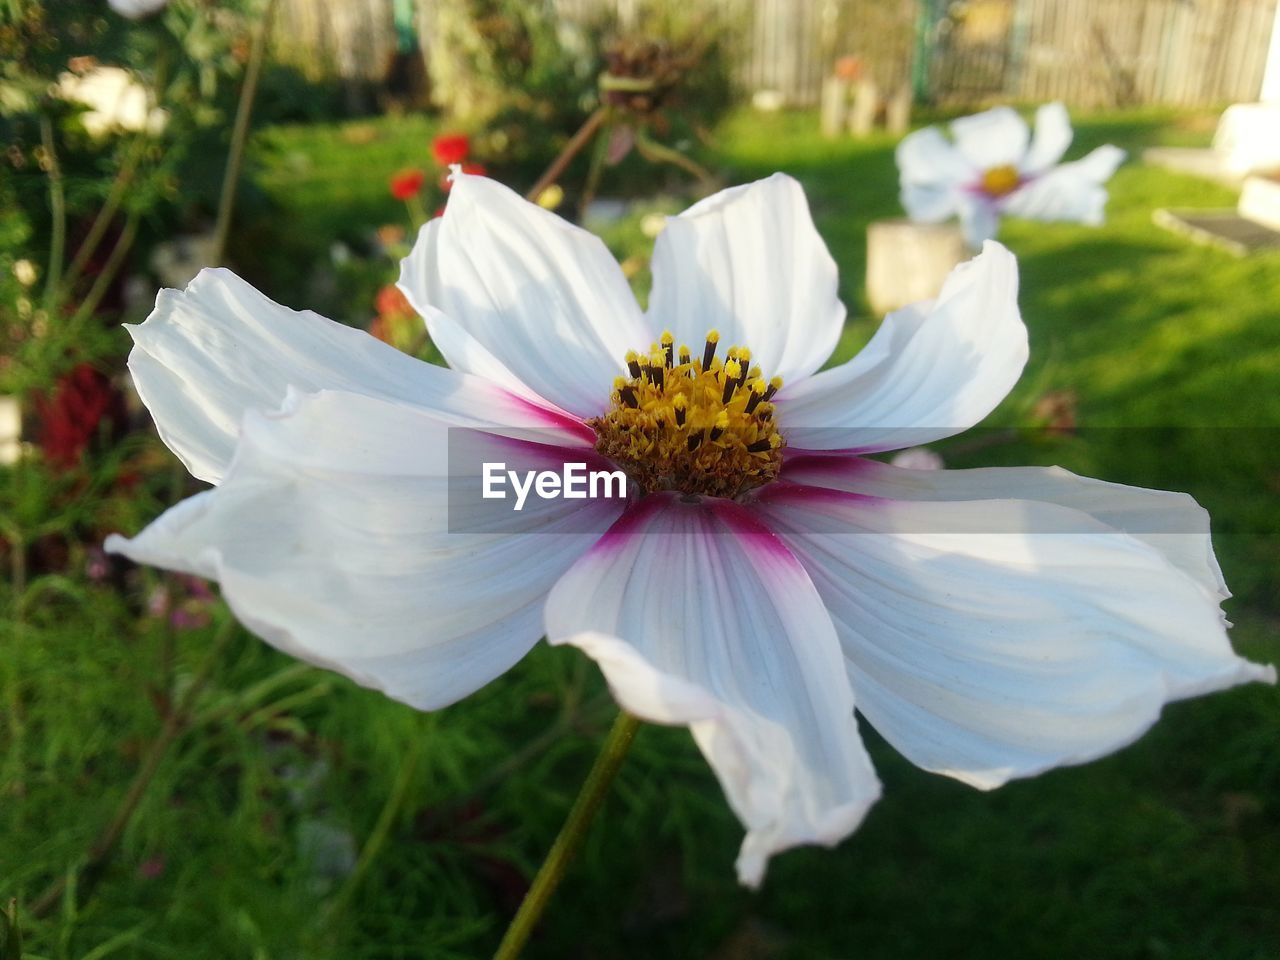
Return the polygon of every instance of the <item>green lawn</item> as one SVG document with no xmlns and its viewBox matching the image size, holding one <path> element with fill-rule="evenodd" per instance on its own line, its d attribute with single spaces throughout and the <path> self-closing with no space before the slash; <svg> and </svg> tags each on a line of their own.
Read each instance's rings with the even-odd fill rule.
<svg viewBox="0 0 1280 960">
<path fill-rule="evenodd" d="M 886 794 L 862 828 L 836 850 L 798 850 L 777 857 L 759 894 L 738 888 L 732 867 L 741 832 L 685 731 L 644 728 L 617 788 L 528 956 L 543 958 L 1113 958 L 1267 960 L 1280 952 L 1280 699 L 1272 688 L 1252 687 L 1174 706 L 1151 734 L 1117 756 L 983 794 L 913 768 L 867 730 Z M 423 716 L 322 672 L 299 667 L 238 630 L 114 858 L 97 878 L 67 874 L 93 892 L 29 928 L 31 954 L 44 957 L 462 958 L 489 955 L 529 873 L 549 844 L 612 714 L 595 670 L 574 652 L 540 648 L 512 673 L 456 707 Z M 1073 390 L 1078 398 L 1079 437 L 941 445 L 952 464 L 1057 462 L 1095 477 L 1192 491 L 1214 514 L 1237 648 L 1252 659 L 1280 663 L 1280 432 L 1280 253 L 1243 260 L 1186 244 L 1150 225 L 1154 206 L 1230 206 L 1230 191 L 1131 163 L 1114 178 L 1109 225 L 1100 229 L 1008 223 L 1001 237 L 1018 255 L 1033 357 L 1021 386 L 990 422 L 1018 426 L 1046 390 Z M 74 863 L 107 819 L 157 731 L 167 670 L 183 689 L 214 642 L 222 621 L 174 636 L 113 587 L 66 579 L 34 582 L 0 662 L 0 890 L 28 899 Z M 400 213 L 384 187 L 388 173 L 426 159 L 429 123 L 398 118 L 355 125 L 264 130 L 256 144 L 259 202 L 239 241 L 246 273 L 277 298 L 363 322 L 372 308 L 349 297 L 370 282 L 316 286 L 334 240 L 352 244 Z M 840 359 L 875 330 L 861 295 L 866 223 L 898 212 L 891 141 L 821 141 L 813 116 L 741 114 L 724 124 L 704 158 L 736 183 L 782 169 L 800 178 L 839 266 L 851 318 Z M 1145 112 L 1082 122 L 1074 153 L 1108 140 L 1126 147 L 1207 141 L 1203 119 Z M 620 257 L 644 249 L 635 217 L 607 235 Z M 113 517 L 130 531 L 160 508 L 157 499 L 141 499 Z M 378 835 L 354 876 L 346 871 L 352 852 Z"/>
</svg>

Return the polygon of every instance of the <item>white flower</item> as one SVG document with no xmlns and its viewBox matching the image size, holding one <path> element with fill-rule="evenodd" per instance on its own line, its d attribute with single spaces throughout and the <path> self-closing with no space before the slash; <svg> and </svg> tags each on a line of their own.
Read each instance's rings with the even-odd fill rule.
<svg viewBox="0 0 1280 960">
<path fill-rule="evenodd" d="M 747 830 L 737 868 L 744 883 L 759 883 L 770 854 L 801 843 L 834 844 L 854 830 L 880 792 L 853 710 L 915 763 L 982 788 L 1109 753 L 1139 737 L 1169 701 L 1276 675 L 1233 654 L 1218 604 L 1227 594 L 1210 546 L 1207 515 L 1187 496 L 1096 482 L 1050 468 L 910 471 L 862 457 L 959 433 L 984 418 L 1016 382 L 1028 356 L 1013 257 L 996 243 L 952 274 L 936 302 L 892 313 L 859 356 L 821 373 L 844 324 L 835 265 L 814 228 L 799 184 L 783 175 L 721 192 L 669 221 L 656 242 L 649 313 L 640 312 L 616 263 L 598 239 L 483 177 L 456 175 L 445 215 L 426 224 L 402 270 L 401 285 L 452 368 L 425 365 L 354 329 L 278 306 L 226 270 L 204 270 L 184 292 L 165 290 L 135 338 L 129 367 L 164 439 L 195 475 L 217 485 L 171 509 L 131 541 L 113 536 L 107 546 L 136 560 L 216 579 L 236 615 L 270 643 L 425 710 L 450 704 L 500 675 L 544 636 L 595 657 L 622 707 L 652 722 L 688 725 Z M 475 460 L 559 472 L 567 461 L 627 469 L 638 489 L 630 500 L 532 500 L 520 514 L 498 499 L 449 504 L 450 473 Z"/>
<path fill-rule="evenodd" d="M 1107 197 L 1104 185 L 1125 157 L 1124 151 L 1111 145 L 1099 147 L 1078 161 L 1057 165 L 1073 138 L 1066 109 L 1060 102 L 1041 106 L 1037 111 L 1034 137 L 1021 117 L 1009 107 L 1000 107 L 950 122 L 951 141 L 935 126 L 905 136 L 896 149 L 902 204 L 912 220 L 936 223 L 958 215 L 970 246 L 976 248 L 996 235 L 1000 216 L 1009 215 L 1043 221 L 1074 221 L 1094 225 L 1101 224 Z"/>
<path fill-rule="evenodd" d="M 15 261 L 12 267 L 12 271 L 16 279 L 24 286 L 30 287 L 35 283 L 38 278 L 38 270 L 34 262 L 28 259 L 20 259 Z"/>
<path fill-rule="evenodd" d="M 169 0 L 108 0 L 111 9 L 118 14 L 130 19 L 138 19 L 155 13 L 167 6 Z"/>
<path fill-rule="evenodd" d="M 910 469 L 923 470 L 939 470 L 944 468 L 945 463 L 941 455 L 927 447 L 912 447 L 898 452 L 892 457 L 891 462 L 893 466 Z"/>
<path fill-rule="evenodd" d="M 80 115 L 86 131 L 95 138 L 122 131 L 133 132 L 145 131 L 153 135 L 162 133 L 168 121 L 167 110 L 149 106 L 149 96 L 145 87 L 136 81 L 130 71 L 114 66 L 98 66 L 82 75 L 66 72 L 61 75 L 53 92 L 62 99 L 81 103 L 92 108 Z"/>
</svg>

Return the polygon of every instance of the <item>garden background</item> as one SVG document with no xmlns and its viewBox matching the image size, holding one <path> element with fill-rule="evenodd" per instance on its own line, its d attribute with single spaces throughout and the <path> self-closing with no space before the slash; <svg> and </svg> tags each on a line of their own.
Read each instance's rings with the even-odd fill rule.
<svg viewBox="0 0 1280 960">
<path fill-rule="evenodd" d="M 1239 258 L 1156 228 L 1156 208 L 1233 208 L 1237 188 L 1142 164 L 1145 147 L 1208 145 L 1223 105 L 1260 93 L 1276 3 L 927 2 L 677 3 L 175 1 L 157 14 L 131 21 L 97 2 L 0 2 L 0 390 L 21 431 L 0 455 L 0 900 L 15 899 L 27 957 L 86 960 L 110 957 L 477 957 L 491 950 L 562 819 L 614 711 L 596 668 L 575 651 L 540 646 L 512 672 L 457 706 L 425 715 L 283 656 L 245 632 L 202 582 L 135 567 L 100 551 L 107 532 L 135 532 L 196 485 L 157 439 L 124 374 L 128 323 L 144 318 L 160 285 L 181 285 L 202 264 L 224 260 L 275 300 L 351 323 L 425 359 L 438 359 L 407 305 L 388 290 L 416 223 L 446 199 L 435 138 L 465 133 L 468 163 L 525 192 L 605 101 L 611 125 L 536 195 L 602 235 L 643 297 L 656 220 L 711 190 L 783 170 L 801 181 L 839 268 L 850 319 L 834 362 L 850 357 L 877 327 L 863 290 L 868 223 L 899 215 L 893 134 L 823 136 L 816 102 L 830 76 L 913 94 L 915 126 L 996 101 L 1064 97 L 1075 110 L 1073 157 L 1108 141 L 1127 149 L 1102 228 L 1008 222 L 1000 237 L 1017 255 L 1033 358 L 1017 390 L 978 432 L 934 446 L 950 466 L 1055 462 L 1089 477 L 1190 492 L 1211 511 L 1237 651 L 1253 661 L 1280 663 L 1280 249 Z M 1255 685 L 1172 707 L 1151 734 L 1114 757 L 984 793 L 912 768 L 862 724 L 886 794 L 857 833 L 835 850 L 802 849 L 777 857 L 761 892 L 740 889 L 732 871 L 741 830 L 685 730 L 646 727 L 529 957 L 887 958 L 956 957 L 1273 958 L 1280 944 L 1280 698 Z M 104 65 L 124 67 L 144 99 L 100 128 L 72 89 Z M 599 86 L 601 73 L 661 80 L 640 93 Z M 224 184 L 240 129 L 243 151 L 232 204 Z M 423 178 L 407 202 L 394 195 L 416 170 Z"/>
</svg>

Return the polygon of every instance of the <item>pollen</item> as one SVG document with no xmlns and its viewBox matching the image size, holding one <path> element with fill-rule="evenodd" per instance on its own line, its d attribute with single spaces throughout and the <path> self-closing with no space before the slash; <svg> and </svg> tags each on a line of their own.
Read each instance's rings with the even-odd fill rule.
<svg viewBox="0 0 1280 960">
<path fill-rule="evenodd" d="M 987 169 L 983 174 L 981 182 L 981 187 L 984 192 L 993 197 L 1002 197 L 1014 191 L 1021 184 L 1021 178 L 1017 169 L 1011 165 L 1003 165 Z"/>
<path fill-rule="evenodd" d="M 597 434 L 596 450 L 627 472 L 646 493 L 669 490 L 687 494 L 734 498 L 775 479 L 781 467 L 784 442 L 773 418 L 774 406 L 769 402 L 783 384 L 778 376 L 766 381 L 748 348 L 732 345 L 725 350 L 723 362 L 717 355 L 720 333 L 710 330 L 699 353 L 682 344 L 677 348 L 669 330 L 646 350 L 629 351 L 625 356 L 627 375 L 614 379 L 608 412 L 587 422 Z"/>
</svg>

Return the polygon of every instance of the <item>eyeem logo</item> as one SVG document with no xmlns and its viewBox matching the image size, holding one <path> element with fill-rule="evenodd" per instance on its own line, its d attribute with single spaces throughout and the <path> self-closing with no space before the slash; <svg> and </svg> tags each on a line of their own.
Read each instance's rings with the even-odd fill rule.
<svg viewBox="0 0 1280 960">
<path fill-rule="evenodd" d="M 588 471 L 585 463 L 564 463 L 560 473 L 552 470 L 520 472 L 506 469 L 506 462 L 485 462 L 483 466 L 483 480 L 482 497 L 486 499 L 507 499 L 507 483 L 515 493 L 514 511 L 521 511 L 531 490 L 540 498 L 547 499 L 561 498 L 566 499 L 625 498 L 627 491 L 627 476 L 621 471 Z"/>
</svg>

